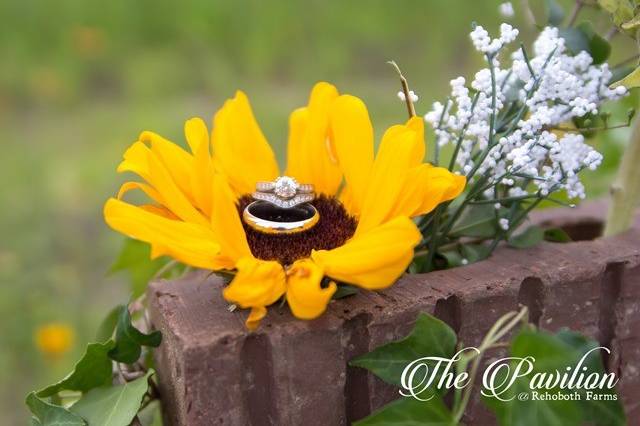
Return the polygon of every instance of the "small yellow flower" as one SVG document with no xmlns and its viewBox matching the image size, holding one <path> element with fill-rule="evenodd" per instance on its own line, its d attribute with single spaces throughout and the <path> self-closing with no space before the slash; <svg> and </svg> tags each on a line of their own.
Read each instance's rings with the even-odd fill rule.
<svg viewBox="0 0 640 426">
<path fill-rule="evenodd" d="M 253 330 L 267 313 L 266 308 L 284 296 L 295 316 L 302 319 L 312 319 L 322 314 L 336 289 L 335 280 L 374 290 L 390 286 L 404 273 L 422 236 L 411 218 L 428 213 L 440 203 L 455 198 L 464 190 L 465 178 L 422 162 L 425 152 L 423 119 L 415 117 L 386 131 L 375 156 L 372 126 L 364 103 L 354 96 L 340 95 L 333 85 L 322 82 L 314 86 L 307 106 L 294 110 L 290 117 L 286 175 L 314 185 L 318 198 L 312 202 L 320 214 L 320 220 L 314 228 L 301 234 L 271 236 L 259 233 L 242 222 L 240 212 L 248 203 L 258 181 L 271 181 L 280 175 L 275 156 L 258 125 L 246 96 L 240 91 L 215 114 L 211 136 L 201 118 L 187 120 L 185 134 L 191 153 L 154 133 L 144 131 L 125 153 L 118 170 L 134 172 L 147 182 L 126 182 L 117 197 L 107 201 L 104 210 L 105 220 L 115 230 L 151 244 L 153 256 L 168 255 L 189 265 L 214 270 L 236 270 L 235 279 L 222 291 L 225 299 L 251 311 L 246 325 Z M 142 190 L 153 200 L 152 204 L 136 206 L 120 201 L 123 194 L 132 189 Z"/>
<path fill-rule="evenodd" d="M 43 354 L 50 356 L 59 356 L 69 351 L 73 344 L 75 336 L 73 328 L 67 324 L 52 322 L 39 327 L 35 333 L 35 341 L 38 348 Z"/>
</svg>

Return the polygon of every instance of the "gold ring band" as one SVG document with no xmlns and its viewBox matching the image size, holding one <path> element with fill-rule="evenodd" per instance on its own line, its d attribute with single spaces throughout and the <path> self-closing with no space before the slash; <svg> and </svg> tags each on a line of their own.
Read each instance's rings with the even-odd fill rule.
<svg viewBox="0 0 640 426">
<path fill-rule="evenodd" d="M 245 223 L 256 231 L 269 234 L 286 234 L 299 233 L 310 229 L 318 223 L 320 216 L 316 208 L 312 205 L 308 203 L 301 204 L 294 207 L 286 208 L 282 208 L 274 205 L 266 201 L 258 200 L 249 204 L 243 211 L 243 218 Z"/>
</svg>

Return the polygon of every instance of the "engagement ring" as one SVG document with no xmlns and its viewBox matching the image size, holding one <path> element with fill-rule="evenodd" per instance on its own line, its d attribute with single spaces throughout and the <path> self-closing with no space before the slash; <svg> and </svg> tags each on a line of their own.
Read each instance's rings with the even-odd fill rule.
<svg viewBox="0 0 640 426">
<path fill-rule="evenodd" d="M 266 201 L 284 209 L 291 208 L 301 204 L 310 202 L 315 198 L 314 191 L 314 186 L 311 184 L 299 184 L 294 178 L 286 176 L 282 176 L 273 181 L 261 181 L 256 184 L 256 190 L 252 195 L 254 199 L 259 200 Z"/>
</svg>

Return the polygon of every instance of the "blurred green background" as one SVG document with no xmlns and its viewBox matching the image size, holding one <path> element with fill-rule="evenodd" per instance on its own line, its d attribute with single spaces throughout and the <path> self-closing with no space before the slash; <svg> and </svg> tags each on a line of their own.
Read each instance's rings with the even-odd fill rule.
<svg viewBox="0 0 640 426">
<path fill-rule="evenodd" d="M 155 0 L 93 2 L 84 0 L 32 1 L 0 1 L 0 285 L 0 411 L 3 424 L 22 424 L 27 418 L 22 401 L 27 391 L 43 385 L 65 374 L 110 307 L 127 299 L 130 290 L 122 277 L 105 275 L 119 250 L 123 238 L 105 226 L 101 212 L 104 201 L 115 192 L 124 178 L 114 172 L 122 154 L 142 130 L 150 129 L 183 144 L 182 122 L 195 115 L 209 120 L 221 103 L 240 87 L 248 93 L 259 121 L 282 160 L 289 111 L 304 104 L 313 83 L 324 79 L 337 85 L 340 90 L 360 96 L 367 102 L 378 136 L 388 125 L 406 119 L 405 106 L 395 97 L 400 85 L 386 60 L 397 60 L 420 99 L 416 107 L 421 114 L 428 111 L 432 102 L 447 95 L 451 78 L 472 73 L 483 60 L 472 49 L 467 35 L 474 20 L 494 32 L 505 19 L 498 14 L 498 0 L 330 1 L 261 1 L 257 0 L 168 2 Z M 70 353 L 56 359 L 37 352 L 33 335 L 38 326 L 54 321 L 67 322 L 75 327 L 76 341 Z M 626 135 L 624 128 L 594 140 L 607 159 L 599 174 L 588 177 L 590 195 L 603 194 L 615 168 Z M 521 2 L 515 1 L 516 17 L 507 20 L 519 26 L 524 39 L 530 41 L 536 30 L 523 24 Z M 532 0 L 532 9 L 543 21 L 540 1 Z M 625 53 L 614 53 L 614 57 L 625 58 Z"/>
</svg>

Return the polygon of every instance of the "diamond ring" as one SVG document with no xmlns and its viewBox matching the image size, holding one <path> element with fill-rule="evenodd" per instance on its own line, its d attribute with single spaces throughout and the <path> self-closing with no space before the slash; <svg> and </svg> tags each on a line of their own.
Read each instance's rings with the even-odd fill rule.
<svg viewBox="0 0 640 426">
<path fill-rule="evenodd" d="M 252 195 L 254 199 L 268 202 L 282 208 L 291 208 L 304 203 L 310 202 L 315 198 L 314 191 L 314 186 L 311 184 L 299 184 L 294 177 L 280 176 L 274 181 L 261 181 L 256 184 L 256 190 Z"/>
</svg>

